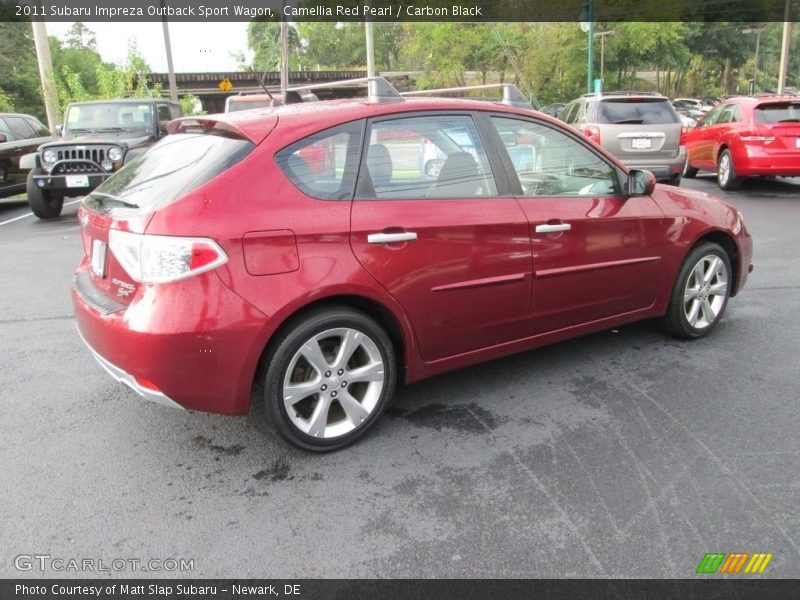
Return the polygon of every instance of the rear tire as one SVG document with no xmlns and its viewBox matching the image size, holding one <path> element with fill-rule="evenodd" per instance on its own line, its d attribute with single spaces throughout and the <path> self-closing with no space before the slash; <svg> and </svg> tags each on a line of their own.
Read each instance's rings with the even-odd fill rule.
<svg viewBox="0 0 800 600">
<path fill-rule="evenodd" d="M 682 266 L 674 286 L 667 311 L 662 321 L 662 326 L 675 337 L 690 339 L 698 338 L 706 335 L 717 325 L 724 313 L 729 298 L 732 282 L 732 273 L 730 260 L 724 249 L 716 243 L 706 242 L 699 245 L 689 253 Z"/>
<path fill-rule="evenodd" d="M 719 187 L 726 191 L 731 191 L 740 189 L 742 185 L 742 179 L 736 176 L 731 153 L 728 149 L 724 149 L 719 155 L 717 163 L 717 179 Z"/>
<path fill-rule="evenodd" d="M 288 442 L 302 449 L 318 452 L 332 451 L 351 444 L 363 436 L 378 419 L 393 396 L 396 377 L 396 358 L 392 342 L 382 327 L 366 314 L 347 307 L 330 307 L 312 311 L 289 324 L 267 357 L 267 370 L 265 380 L 265 407 L 271 425 Z"/>
<path fill-rule="evenodd" d="M 40 189 L 36 184 L 33 178 L 34 175 L 41 175 L 44 173 L 39 169 L 32 169 L 28 174 L 26 188 L 29 206 L 34 214 L 41 219 L 51 219 L 59 217 L 62 211 L 63 205 L 63 196 L 53 194 L 49 191 Z"/>
</svg>

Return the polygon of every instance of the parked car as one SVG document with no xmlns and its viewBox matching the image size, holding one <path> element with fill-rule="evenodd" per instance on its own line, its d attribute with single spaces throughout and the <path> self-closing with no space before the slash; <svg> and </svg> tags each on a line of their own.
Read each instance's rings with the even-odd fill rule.
<svg viewBox="0 0 800 600">
<path fill-rule="evenodd" d="M 183 118 L 168 125 L 172 135 L 127 165 L 85 198 L 78 212 L 85 253 L 74 276 L 72 291 L 78 331 L 105 370 L 143 397 L 175 407 L 233 415 L 249 412 L 252 391 L 261 389 L 270 424 L 289 442 L 307 450 L 328 451 L 350 444 L 370 429 L 392 398 L 396 385 L 641 319 L 659 318 L 673 335 L 696 339 L 712 331 L 751 271 L 752 243 L 739 211 L 708 194 L 657 186 L 651 173 L 626 167 L 608 152 L 551 117 L 519 106 L 517 89 L 506 103 L 448 98 L 406 98 L 380 78 L 370 78 L 370 98 L 280 107 L 247 113 Z M 448 156 L 435 181 L 427 176 L 417 160 L 424 139 L 438 145 Z M 507 148 L 527 144 L 535 162 L 515 162 Z M 317 170 L 302 156 L 309 153 L 336 166 Z M 469 137 L 469 152 L 447 132 Z"/>
<path fill-rule="evenodd" d="M 673 103 L 680 106 L 697 110 L 703 113 L 707 112 L 713 108 L 717 103 L 716 99 L 706 98 L 702 99 L 698 98 L 675 98 Z"/>
<path fill-rule="evenodd" d="M 41 144 L 54 138 L 51 133 L 38 119 L 29 115 L 13 113 L 0 113 L 0 198 L 16 195 L 25 191 L 26 181 L 26 170 L 20 166 L 20 159 L 23 155 L 35 150 Z"/>
<path fill-rule="evenodd" d="M 553 103 L 545 106 L 541 108 L 541 112 L 547 114 L 556 118 L 560 118 L 561 114 L 563 110 L 567 103 Z"/>
<path fill-rule="evenodd" d="M 66 109 L 64 125 L 59 126 L 61 138 L 41 145 L 36 152 L 23 158 L 23 163 L 29 170 L 26 186 L 29 204 L 34 214 L 41 219 L 55 218 L 61 214 L 64 196 L 86 195 L 125 164 L 145 151 L 166 134 L 166 123 L 183 115 L 180 106 L 162 99 L 144 98 L 71 103 Z"/>
<path fill-rule="evenodd" d="M 684 139 L 688 155 L 684 176 L 693 178 L 700 169 L 717 173 L 718 185 L 725 190 L 734 190 L 740 188 L 744 178 L 756 176 L 780 176 L 793 177 L 800 176 L 800 98 L 788 96 L 738 97 L 730 99 L 711 111 L 699 122 L 698 126 L 685 134 Z"/>
<path fill-rule="evenodd" d="M 259 93 L 257 94 L 243 94 L 233 95 L 226 98 L 225 107 L 225 113 L 253 109 L 279 106 L 284 103 L 283 94 L 277 93 L 263 94 Z M 305 102 L 317 101 L 318 97 L 312 93 L 306 93 L 298 96 L 299 100 Z"/>
<path fill-rule="evenodd" d="M 605 148 L 630 168 L 645 169 L 652 172 L 657 180 L 674 185 L 679 185 L 685 164 L 685 152 L 681 144 L 682 122 L 668 99 L 658 94 L 634 92 L 613 92 L 600 95 L 586 94 L 567 105 L 562 114 L 562 119 L 592 140 Z"/>
</svg>

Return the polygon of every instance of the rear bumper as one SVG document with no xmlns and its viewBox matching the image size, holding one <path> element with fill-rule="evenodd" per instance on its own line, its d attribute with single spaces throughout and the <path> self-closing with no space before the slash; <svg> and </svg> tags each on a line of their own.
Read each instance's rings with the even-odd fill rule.
<svg viewBox="0 0 800 600">
<path fill-rule="evenodd" d="M 737 175 L 746 176 L 753 176 L 764 175 L 775 176 L 796 177 L 800 176 L 800 150 L 796 155 L 752 156 L 746 157 L 739 161 L 735 162 L 735 168 Z"/>
<path fill-rule="evenodd" d="M 87 293 L 86 276 L 88 265 L 85 259 L 77 270 L 76 279 L 83 279 L 83 285 L 72 285 L 72 296 L 78 330 L 82 338 L 100 364 L 115 379 L 125 384 L 141 396 L 159 403 L 193 410 L 223 414 L 244 414 L 248 411 L 254 375 L 265 343 L 266 317 L 224 285 L 217 274 L 212 271 L 170 284 L 139 287 L 128 306 L 122 305 L 109 298 L 102 299 L 103 292 L 95 287 Z"/>
<path fill-rule="evenodd" d="M 680 151 L 676 157 L 668 159 L 655 161 L 643 159 L 626 159 L 622 156 L 622 161 L 629 169 L 637 169 L 651 171 L 658 181 L 667 181 L 676 179 L 680 177 L 683 171 L 686 160 L 686 155 L 684 147 L 682 145 Z"/>
<path fill-rule="evenodd" d="M 82 340 L 100 365 L 116 380 L 124 384 L 142 397 L 146 399 L 172 408 L 183 409 L 184 407 L 174 401 L 164 394 L 160 392 L 150 389 L 139 384 L 134 376 L 110 362 L 100 355 L 86 340 L 81 333 L 80 328 L 78 328 L 78 333 Z"/>
</svg>

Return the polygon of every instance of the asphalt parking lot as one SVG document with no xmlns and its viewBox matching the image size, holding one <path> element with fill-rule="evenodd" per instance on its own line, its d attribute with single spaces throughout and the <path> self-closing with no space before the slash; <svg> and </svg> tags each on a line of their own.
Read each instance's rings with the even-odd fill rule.
<svg viewBox="0 0 800 600">
<path fill-rule="evenodd" d="M 400 390 L 395 404 L 364 442 L 324 457 L 293 450 L 267 432 L 261 410 L 237 418 L 182 412 L 144 402 L 98 367 L 76 333 L 69 296 L 71 274 L 82 252 L 74 203 L 59 220 L 44 222 L 31 217 L 24 202 L 0 200 L 0 374 L 2 485 L 0 489 L 0 577 L 93 576 L 101 573 L 17 571 L 14 558 L 20 555 L 45 554 L 66 559 L 194 559 L 194 577 L 691 577 L 706 552 L 773 552 L 765 577 L 800 577 L 800 268 L 796 241 L 800 227 L 800 182 L 758 180 L 736 193 L 721 193 L 712 179 L 704 176 L 683 185 L 718 194 L 742 210 L 754 239 L 756 268 L 742 294 L 731 301 L 722 324 L 707 338 L 692 343 L 672 340 L 649 323 L 636 324 L 442 376 Z M 172 576 L 126 570 L 117 576 Z"/>
</svg>

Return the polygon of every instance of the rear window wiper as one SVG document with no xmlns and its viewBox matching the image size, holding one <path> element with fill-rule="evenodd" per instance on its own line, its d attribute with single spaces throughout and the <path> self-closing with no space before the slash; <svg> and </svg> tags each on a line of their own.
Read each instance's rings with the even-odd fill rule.
<svg viewBox="0 0 800 600">
<path fill-rule="evenodd" d="M 127 208 L 140 208 L 139 205 L 126 201 L 116 196 L 109 194 L 95 191 L 91 193 L 88 199 L 97 200 L 99 205 L 103 207 L 110 207 L 112 202 L 116 206 L 121 206 Z"/>
<path fill-rule="evenodd" d="M 800 122 L 800 118 L 790 118 L 788 119 L 782 119 L 777 122 L 781 123 L 798 122 Z"/>
<path fill-rule="evenodd" d="M 614 124 L 641 124 L 643 123 L 643 119 L 621 119 L 623 120 L 618 120 L 614 121 Z"/>
</svg>

